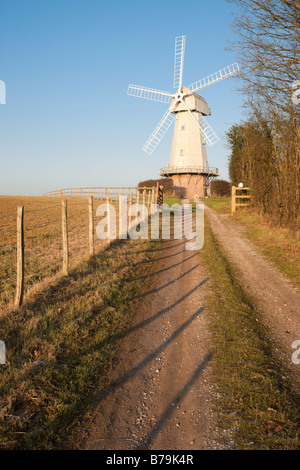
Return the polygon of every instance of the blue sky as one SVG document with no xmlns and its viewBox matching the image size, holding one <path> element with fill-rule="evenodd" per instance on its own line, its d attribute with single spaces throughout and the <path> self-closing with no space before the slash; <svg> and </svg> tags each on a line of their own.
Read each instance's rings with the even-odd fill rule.
<svg viewBox="0 0 300 470">
<path fill-rule="evenodd" d="M 7 104 L 0 106 L 0 194 L 21 195 L 41 195 L 47 191 L 65 187 L 88 186 L 133 186 L 145 179 L 156 178 L 161 167 L 167 166 L 170 156 L 173 126 L 150 157 L 141 149 L 166 110 L 168 105 L 127 96 L 127 88 L 130 83 L 173 92 L 174 41 L 176 36 L 187 35 L 183 84 L 188 85 L 236 61 L 235 53 L 224 50 L 232 35 L 230 28 L 232 5 L 223 0 L 191 0 L 186 4 L 181 1 L 154 0 L 150 1 L 123 0 L 106 2 L 99 0 L 0 0 L 0 80 L 5 81 L 7 89 Z M 212 116 L 207 119 L 221 140 L 212 147 L 208 147 L 209 165 L 219 167 L 223 177 L 227 178 L 227 160 L 229 151 L 226 147 L 225 132 L 233 124 L 242 118 L 242 98 L 236 90 L 238 84 L 236 80 L 228 79 L 203 90 L 202 95 L 212 109 Z"/>
</svg>

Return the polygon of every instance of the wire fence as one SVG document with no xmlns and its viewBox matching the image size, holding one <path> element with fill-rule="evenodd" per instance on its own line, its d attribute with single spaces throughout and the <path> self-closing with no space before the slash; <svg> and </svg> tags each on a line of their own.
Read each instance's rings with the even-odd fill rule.
<svg viewBox="0 0 300 470">
<path fill-rule="evenodd" d="M 38 283 L 59 273 L 67 274 L 80 260 L 104 249 L 110 240 L 100 240 L 96 235 L 96 223 L 100 220 L 96 213 L 101 199 L 114 206 L 116 211 L 117 233 L 119 229 L 118 204 L 116 197 L 122 196 L 128 198 L 132 204 L 139 202 L 148 205 L 155 202 L 155 188 L 135 188 L 131 191 L 125 192 L 122 187 L 120 191 L 102 191 L 103 197 L 95 200 L 91 194 L 87 199 L 79 199 L 75 202 L 74 198 L 51 200 L 51 204 L 45 204 L 46 198 L 41 201 L 45 202 L 43 207 L 33 207 L 19 206 L 15 213 L 4 214 L 5 207 L 0 208 L 0 309 L 14 303 L 17 308 L 22 304 L 24 296 Z"/>
</svg>

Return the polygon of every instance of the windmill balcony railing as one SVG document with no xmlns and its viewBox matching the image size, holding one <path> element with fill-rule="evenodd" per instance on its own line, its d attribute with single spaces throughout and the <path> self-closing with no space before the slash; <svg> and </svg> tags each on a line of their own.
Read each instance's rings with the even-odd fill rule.
<svg viewBox="0 0 300 470">
<path fill-rule="evenodd" d="M 219 173 L 218 168 L 211 167 L 205 166 L 206 167 L 190 166 L 187 167 L 183 166 L 175 167 L 167 166 L 169 167 L 162 168 L 160 171 L 160 176 L 167 176 L 177 174 L 201 174 L 213 176 L 219 176 Z"/>
</svg>

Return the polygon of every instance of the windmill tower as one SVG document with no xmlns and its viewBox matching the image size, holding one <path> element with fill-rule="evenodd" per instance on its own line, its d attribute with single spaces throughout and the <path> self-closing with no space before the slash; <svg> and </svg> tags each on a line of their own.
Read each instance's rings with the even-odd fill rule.
<svg viewBox="0 0 300 470">
<path fill-rule="evenodd" d="M 235 63 L 209 76 L 186 87 L 182 87 L 183 70 L 186 36 L 179 36 L 175 40 L 174 87 L 177 91 L 172 93 L 129 84 L 128 95 L 169 104 L 168 109 L 146 143 L 143 149 L 148 155 L 152 153 L 175 119 L 174 131 L 170 162 L 168 167 L 160 169 L 160 176 L 172 178 L 175 187 L 180 188 L 181 196 L 187 198 L 206 197 L 211 178 L 219 176 L 218 168 L 210 168 L 208 164 L 206 146 L 211 146 L 219 140 L 205 118 L 211 114 L 207 103 L 204 98 L 195 92 L 219 81 L 227 78 L 239 71 L 239 65 Z"/>
</svg>

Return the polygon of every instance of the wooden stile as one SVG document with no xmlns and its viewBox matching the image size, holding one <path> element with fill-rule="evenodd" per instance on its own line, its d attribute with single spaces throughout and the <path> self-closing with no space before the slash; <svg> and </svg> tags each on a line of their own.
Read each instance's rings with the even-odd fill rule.
<svg viewBox="0 0 300 470">
<path fill-rule="evenodd" d="M 234 186 L 232 186 L 232 190 L 231 207 L 231 213 L 234 213 L 236 209 L 235 202 L 236 202 L 235 198 L 236 194 L 236 187 Z"/>
<path fill-rule="evenodd" d="M 238 187 L 232 186 L 231 201 L 231 215 L 235 212 L 237 207 L 246 207 L 250 205 L 251 199 L 251 194 L 249 194 L 251 190 L 251 188 L 247 187 Z M 243 200 L 246 201 L 242 203 L 240 202 L 237 203 L 237 199 L 239 200 Z M 244 193 L 242 194 L 239 193 Z"/>
</svg>

